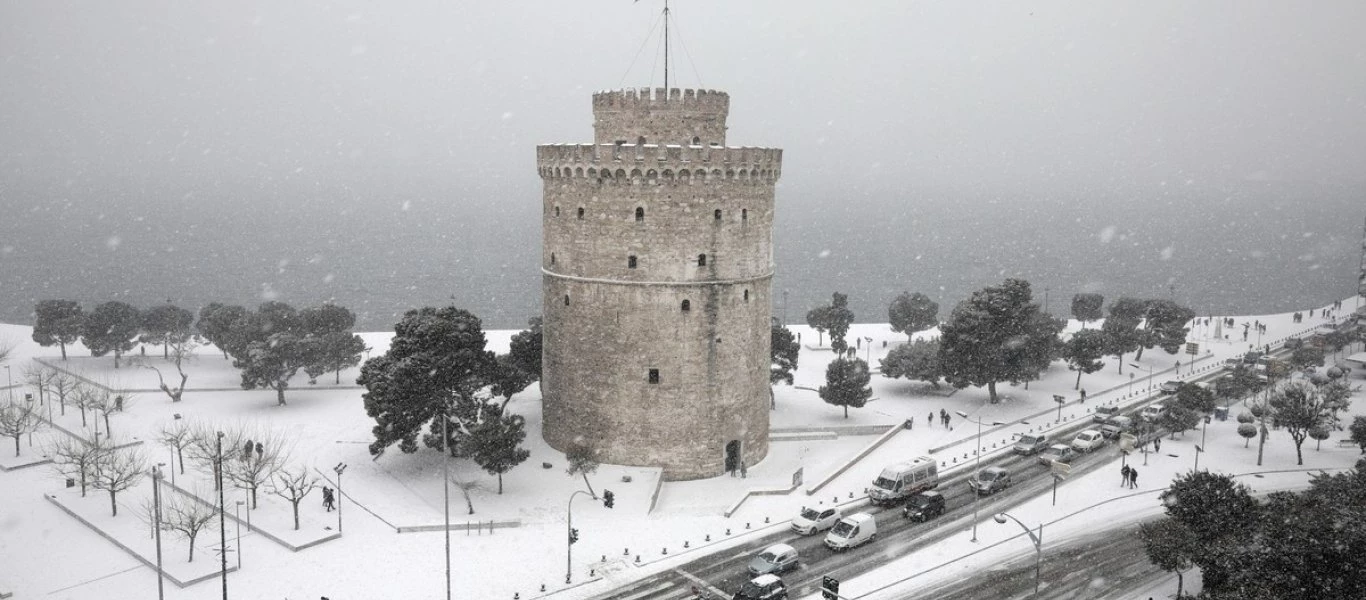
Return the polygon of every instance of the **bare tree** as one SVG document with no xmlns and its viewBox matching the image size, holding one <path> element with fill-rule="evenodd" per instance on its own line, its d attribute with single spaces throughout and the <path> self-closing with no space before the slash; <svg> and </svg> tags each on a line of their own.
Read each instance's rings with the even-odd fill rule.
<svg viewBox="0 0 1366 600">
<path fill-rule="evenodd" d="M 48 449 L 48 454 L 52 457 L 54 469 L 61 475 L 79 480 L 83 498 L 86 494 L 88 482 L 93 477 L 96 464 L 102 455 L 107 451 L 107 447 L 98 442 L 92 444 L 81 439 L 65 435 L 61 435 L 51 443 Z"/>
<path fill-rule="evenodd" d="M 69 396 L 72 405 L 80 409 L 83 427 L 88 425 L 86 411 L 93 409 L 94 405 L 100 401 L 101 390 L 92 385 L 77 380 L 73 386 Z"/>
<path fill-rule="evenodd" d="M 94 471 L 91 487 L 109 492 L 112 512 L 112 516 L 117 516 L 117 493 L 128 489 L 138 484 L 146 474 L 146 458 L 138 447 L 125 447 L 121 448 L 113 448 L 99 454 L 94 466 Z"/>
<path fill-rule="evenodd" d="M 110 415 L 120 410 L 126 401 L 122 395 L 118 395 L 105 388 L 91 386 L 93 390 L 88 399 L 88 408 L 103 418 L 106 437 L 112 437 L 112 429 L 110 423 Z"/>
<path fill-rule="evenodd" d="M 220 428 L 212 424 L 199 424 L 192 429 L 190 444 L 186 447 L 193 462 L 212 476 L 215 492 L 219 488 L 221 467 L 237 457 L 242 448 L 242 425 Z M 219 441 L 221 435 L 221 447 Z"/>
<path fill-rule="evenodd" d="M 162 519 L 163 529 L 177 532 L 188 541 L 189 550 L 187 563 L 193 561 L 196 536 L 218 517 L 218 511 L 216 507 L 202 502 L 195 498 L 189 498 L 179 493 L 166 494 L 163 504 L 164 511 Z"/>
<path fill-rule="evenodd" d="M 61 408 L 61 415 L 65 416 L 65 411 L 69 398 L 73 397 L 80 384 L 78 379 L 64 372 L 53 369 L 50 369 L 51 375 L 49 379 L 49 391 L 57 395 Z"/>
<path fill-rule="evenodd" d="M 183 363 L 192 357 L 199 344 L 198 340 L 192 337 L 170 339 L 167 345 L 168 357 L 174 365 L 180 378 L 179 386 L 173 387 L 168 385 L 160 369 L 154 366 L 145 364 L 140 366 L 157 372 L 159 381 L 159 388 L 170 398 L 173 403 L 181 401 L 188 377 L 183 368 Z"/>
<path fill-rule="evenodd" d="M 0 435 L 15 438 L 15 457 L 20 456 L 20 440 L 22 435 L 26 433 L 30 434 L 38 429 L 41 422 L 34 413 L 29 404 L 20 402 L 7 402 L 0 406 Z"/>
<path fill-rule="evenodd" d="M 250 491 L 252 509 L 258 508 L 258 488 L 267 485 L 289 459 L 290 450 L 284 437 L 272 430 L 263 428 L 254 428 L 242 432 L 239 452 L 235 460 L 224 462 L 224 472 L 226 477 L 235 483 L 236 487 Z"/>
<path fill-rule="evenodd" d="M 40 366 L 37 362 L 24 368 L 23 373 L 24 381 L 38 393 L 38 398 L 40 403 L 46 403 L 48 394 L 51 392 L 52 380 L 59 372 L 53 369 Z"/>
<path fill-rule="evenodd" d="M 295 531 L 300 528 L 299 519 L 299 504 L 311 491 L 317 487 L 319 480 L 309 469 L 303 467 L 281 468 L 276 474 L 270 492 L 290 502 L 293 508 L 294 526 Z"/>
<path fill-rule="evenodd" d="M 175 450 L 176 456 L 180 462 L 180 474 L 185 474 L 184 455 L 184 450 L 194 443 L 194 430 L 182 419 L 176 419 L 168 423 L 162 425 L 158 431 L 158 441 L 163 444 Z"/>
<path fill-rule="evenodd" d="M 452 475 L 450 478 L 450 482 L 457 487 L 460 491 L 467 504 L 468 515 L 476 514 L 473 505 L 471 492 L 480 489 L 481 485 L 477 480 L 463 481 Z"/>
</svg>

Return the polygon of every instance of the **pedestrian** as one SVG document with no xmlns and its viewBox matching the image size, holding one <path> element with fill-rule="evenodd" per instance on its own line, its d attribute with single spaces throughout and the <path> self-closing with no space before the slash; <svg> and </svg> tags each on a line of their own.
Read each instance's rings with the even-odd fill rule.
<svg viewBox="0 0 1366 600">
<path fill-rule="evenodd" d="M 943 420 L 943 423 L 945 428 L 949 428 L 950 421 L 951 417 L 949 414 L 945 413 Z"/>
<path fill-rule="evenodd" d="M 1160 437 L 1158 437 L 1153 440 L 1154 445 L 1154 449 L 1156 452 L 1160 452 Z"/>
<path fill-rule="evenodd" d="M 1128 482 L 1130 474 L 1130 467 L 1126 464 L 1121 467 L 1121 474 L 1122 478 L 1121 487 L 1124 487 Z"/>
<path fill-rule="evenodd" d="M 1136 488 L 1137 472 L 1137 468 L 1130 468 L 1129 477 L 1130 484 L 1130 488 Z"/>
<path fill-rule="evenodd" d="M 1083 405 L 1085 402 L 1087 397 L 1087 393 L 1085 389 L 1084 388 L 1080 390 L 1080 401 Z"/>
<path fill-rule="evenodd" d="M 323 498 L 322 498 L 324 507 L 327 512 L 331 512 L 333 510 L 335 501 L 332 488 L 324 487 L 323 490 Z"/>
<path fill-rule="evenodd" d="M 934 414 L 931 410 L 927 417 L 927 422 L 928 426 L 932 427 L 934 420 Z"/>
</svg>

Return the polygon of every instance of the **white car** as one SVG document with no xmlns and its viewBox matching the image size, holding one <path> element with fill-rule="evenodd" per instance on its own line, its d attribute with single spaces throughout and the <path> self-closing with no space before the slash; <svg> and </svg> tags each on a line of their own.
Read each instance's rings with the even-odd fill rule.
<svg viewBox="0 0 1366 600">
<path fill-rule="evenodd" d="M 1074 439 L 1071 444 L 1072 448 L 1079 452 L 1088 453 L 1093 451 L 1103 446 L 1105 442 L 1103 435 L 1100 431 L 1092 429 L 1081 432 Z"/>
<path fill-rule="evenodd" d="M 830 529 L 843 518 L 841 510 L 837 507 L 825 508 L 826 509 L 803 507 L 798 516 L 792 519 L 791 528 L 800 535 L 809 535 Z"/>
</svg>

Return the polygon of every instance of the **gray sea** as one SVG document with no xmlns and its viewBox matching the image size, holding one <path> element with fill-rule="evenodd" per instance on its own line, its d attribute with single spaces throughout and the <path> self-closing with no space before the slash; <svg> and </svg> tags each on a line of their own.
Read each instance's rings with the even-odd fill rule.
<svg viewBox="0 0 1366 600">
<path fill-rule="evenodd" d="M 458 305 L 482 317 L 486 328 L 521 328 L 539 309 L 540 187 L 534 176 L 513 183 L 486 182 L 458 191 L 431 192 L 418 182 L 361 190 L 347 186 L 282 189 L 268 186 L 178 185 L 116 180 L 96 189 L 30 183 L 0 188 L 0 322 L 31 323 L 33 303 L 45 298 L 73 298 L 87 306 L 115 298 L 141 307 L 167 301 L 192 309 L 212 301 L 252 305 L 271 298 L 302 306 L 331 301 L 356 311 L 361 330 L 388 330 L 404 311 L 426 305 Z M 778 190 L 774 314 L 794 323 L 836 291 L 848 294 L 858 322 L 885 322 L 887 304 L 900 291 L 922 291 L 941 302 L 941 318 L 973 291 L 1011 277 L 1026 278 L 1055 314 L 1066 314 L 1072 294 L 1086 290 L 1107 296 L 1171 297 L 1203 314 L 1262 314 L 1323 305 L 1355 292 L 1366 208 L 1362 188 L 1286 182 L 1246 182 L 1235 189 L 1166 189 L 1119 193 L 1089 190 L 1027 195 L 906 189 L 841 194 L 783 186 Z"/>
</svg>

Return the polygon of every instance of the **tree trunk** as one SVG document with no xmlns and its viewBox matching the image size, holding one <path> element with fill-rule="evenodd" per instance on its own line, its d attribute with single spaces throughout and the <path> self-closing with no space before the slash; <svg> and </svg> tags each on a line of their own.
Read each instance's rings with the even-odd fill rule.
<svg viewBox="0 0 1366 600">
<path fill-rule="evenodd" d="M 1178 588 L 1176 597 L 1181 599 L 1183 588 L 1183 574 L 1179 571 L 1177 571 L 1178 581 Z"/>
<path fill-rule="evenodd" d="M 1295 439 L 1296 444 L 1297 462 L 1298 467 L 1303 465 L 1302 450 L 1302 440 L 1298 439 Z"/>
<path fill-rule="evenodd" d="M 84 405 L 82 405 L 81 410 L 82 426 L 84 427 L 88 426 L 86 414 L 86 410 Z"/>
<path fill-rule="evenodd" d="M 169 358 L 169 350 L 168 348 L 169 344 L 167 343 L 163 343 L 163 358 L 168 360 Z"/>
<path fill-rule="evenodd" d="M 282 406 L 286 405 L 284 393 L 287 384 L 283 382 L 277 382 L 276 388 L 277 394 L 278 406 Z"/>
<path fill-rule="evenodd" d="M 109 492 L 111 503 L 112 512 L 112 516 L 117 517 L 116 493 L 112 488 Z"/>
<path fill-rule="evenodd" d="M 335 371 L 335 374 L 336 378 L 334 383 L 335 385 L 339 385 L 340 381 L 340 368 Z"/>
<path fill-rule="evenodd" d="M 1257 466 L 1262 466 L 1265 442 L 1268 434 L 1268 432 L 1264 424 L 1263 424 L 1260 430 L 1259 451 L 1258 455 Z"/>
<path fill-rule="evenodd" d="M 294 527 L 296 531 L 300 529 L 299 516 L 299 504 L 302 498 L 292 500 L 293 507 Z"/>
<path fill-rule="evenodd" d="M 582 473 L 583 480 L 584 480 L 586 485 L 589 489 L 590 495 L 596 499 L 596 494 L 592 487 L 587 478 L 587 473 Z"/>
<path fill-rule="evenodd" d="M 188 536 L 189 545 L 189 553 L 187 562 L 193 563 L 194 549 L 194 542 L 197 534 L 192 534 Z"/>
<path fill-rule="evenodd" d="M 14 434 L 15 444 L 15 448 L 16 446 L 15 455 L 16 457 L 20 456 L 20 438 L 21 434 Z"/>
<path fill-rule="evenodd" d="M 1075 390 L 1079 389 L 1079 385 L 1082 374 L 1082 373 L 1081 369 L 1078 369 L 1078 372 L 1076 382 L 1074 386 L 1074 390 Z"/>
<path fill-rule="evenodd" d="M 501 495 L 503 494 L 503 477 L 502 473 L 499 473 L 498 476 L 499 487 L 498 488 L 498 494 Z"/>
<path fill-rule="evenodd" d="M 109 412 L 104 412 L 103 415 L 106 426 L 106 436 L 109 436 L 112 440 L 112 431 L 110 427 L 109 418 Z"/>
<path fill-rule="evenodd" d="M 844 418 L 847 419 L 848 417 L 848 405 L 844 403 L 843 407 L 844 413 Z"/>
<path fill-rule="evenodd" d="M 989 396 L 991 404 L 995 404 L 999 402 L 996 389 L 996 382 L 993 381 L 988 383 Z"/>
<path fill-rule="evenodd" d="M 59 342 L 59 345 L 61 349 L 62 358 L 63 362 L 67 360 L 67 356 L 66 352 L 65 343 L 63 342 Z"/>
<path fill-rule="evenodd" d="M 120 365 L 121 352 L 117 348 L 114 352 L 114 365 L 115 369 L 119 369 Z"/>
<path fill-rule="evenodd" d="M 185 474 L 185 470 L 183 456 L 183 447 L 177 447 L 177 453 L 180 463 L 180 472 L 183 476 Z"/>
<path fill-rule="evenodd" d="M 86 498 L 87 490 L 87 481 L 84 467 L 83 467 L 80 475 L 81 485 L 81 496 Z"/>
</svg>

